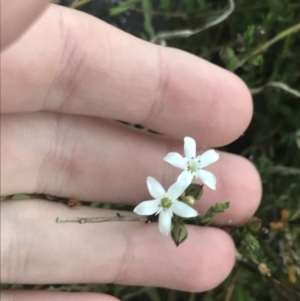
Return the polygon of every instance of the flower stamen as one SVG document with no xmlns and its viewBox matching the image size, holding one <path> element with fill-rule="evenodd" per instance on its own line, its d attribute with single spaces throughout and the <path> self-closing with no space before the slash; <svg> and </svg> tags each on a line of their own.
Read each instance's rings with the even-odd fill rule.
<svg viewBox="0 0 300 301">
<path fill-rule="evenodd" d="M 198 164 L 200 163 L 200 159 L 197 163 L 195 160 L 189 160 L 187 164 L 187 171 L 191 172 L 192 173 L 196 172 L 199 169 Z"/>
<path fill-rule="evenodd" d="M 172 205 L 172 200 L 170 198 L 166 197 L 165 197 L 161 199 L 160 205 L 163 209 L 167 209 L 171 207 Z"/>
</svg>

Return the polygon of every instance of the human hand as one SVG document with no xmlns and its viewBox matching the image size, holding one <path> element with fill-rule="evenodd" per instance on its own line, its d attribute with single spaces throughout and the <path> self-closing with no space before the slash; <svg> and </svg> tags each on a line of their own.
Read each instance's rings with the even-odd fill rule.
<svg viewBox="0 0 300 301">
<path fill-rule="evenodd" d="M 44 0 L 10 1 L 1 0 L 1 46 L 6 48 L 1 55 L 1 99 L 2 103 L 1 130 L 1 195 L 8 195 L 18 193 L 40 193 L 87 200 L 134 205 L 149 197 L 145 180 L 150 174 L 168 187 L 176 178 L 178 171 L 161 159 L 170 151 L 182 152 L 182 137 L 193 136 L 202 147 L 198 151 L 227 144 L 239 137 L 249 124 L 252 113 L 251 97 L 245 85 L 234 75 L 192 55 L 178 50 L 156 46 L 133 37 L 99 20 L 80 12 L 51 4 L 42 16 L 19 40 L 15 41 L 49 2 Z M 25 201 L 6 201 L 1 203 L 1 282 L 6 283 L 42 284 L 47 283 L 116 283 L 132 285 L 157 286 L 189 291 L 201 291 L 211 289 L 225 279 L 234 264 L 235 250 L 231 238 L 222 230 L 210 227 L 189 227 L 189 239 L 177 249 L 172 241 L 159 233 L 155 224 L 130 223 L 76 224 L 54 224 L 57 216 L 111 216 L 112 212 L 101 209 L 81 207 L 71 209 L 60 204 L 37 200 Z M 248 161 L 236 155 L 221 153 L 220 160 L 209 168 L 217 178 L 217 191 L 206 189 L 196 209 L 203 212 L 215 202 L 230 201 L 230 209 L 213 220 L 219 225 L 236 225 L 245 222 L 257 208 L 262 193 L 258 173 Z M 3 300 L 66 300 L 116 300 L 110 296 L 94 294 L 71 294 L 55 292 L 7 292 L 2 293 Z M 140 124 L 164 134 L 160 136 L 138 131 L 113 121 L 120 120 Z"/>
</svg>

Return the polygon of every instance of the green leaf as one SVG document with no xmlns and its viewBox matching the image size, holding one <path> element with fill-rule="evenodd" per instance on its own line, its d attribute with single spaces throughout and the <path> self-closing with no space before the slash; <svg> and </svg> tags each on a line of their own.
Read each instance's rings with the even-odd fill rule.
<svg viewBox="0 0 300 301">
<path fill-rule="evenodd" d="M 123 13 L 134 6 L 140 3 L 142 1 L 140 0 L 128 0 L 115 7 L 112 7 L 109 12 L 111 16 L 116 16 Z"/>
<path fill-rule="evenodd" d="M 293 213 L 289 220 L 293 222 L 294 221 L 300 220 L 300 209 L 299 209 L 294 213 Z"/>
<path fill-rule="evenodd" d="M 16 194 L 11 198 L 14 200 L 26 200 L 30 199 L 30 196 L 26 194 Z"/>
<path fill-rule="evenodd" d="M 254 24 L 252 24 L 248 26 L 246 31 L 243 36 L 244 36 L 244 39 L 248 47 L 252 45 L 254 40 L 254 36 L 256 27 Z"/>
<path fill-rule="evenodd" d="M 152 17 L 153 13 L 152 4 L 150 0 L 142 0 L 142 4 L 144 15 L 144 27 L 148 34 L 149 34 L 151 40 L 155 35 L 155 33 L 152 24 Z"/>
<path fill-rule="evenodd" d="M 295 135 L 296 141 L 296 143 L 299 149 L 300 149 L 300 130 L 298 130 Z"/>
<path fill-rule="evenodd" d="M 222 203 L 216 203 L 209 208 L 203 217 L 199 217 L 196 219 L 199 224 L 205 226 L 209 225 L 211 223 L 211 219 L 216 215 L 224 212 L 229 208 L 230 204 L 229 202 L 226 202 Z"/>
<path fill-rule="evenodd" d="M 258 55 L 252 58 L 249 62 L 249 64 L 251 64 L 256 67 L 262 65 L 264 61 L 263 58 L 264 57 L 260 54 L 261 55 Z"/>
<path fill-rule="evenodd" d="M 146 293 L 149 297 L 151 301 L 161 301 L 161 300 L 158 290 L 156 288 L 152 288 L 148 290 L 147 289 Z"/>
<path fill-rule="evenodd" d="M 186 227 L 184 223 L 180 222 L 176 222 L 171 232 L 171 235 L 173 240 L 177 247 L 181 244 L 186 240 L 188 236 L 188 232 Z"/>
<path fill-rule="evenodd" d="M 190 14 L 195 13 L 196 9 L 196 4 L 197 4 L 195 0 L 185 0 L 186 10 L 187 13 Z"/>
<path fill-rule="evenodd" d="M 247 233 L 242 240 L 241 243 L 242 246 L 245 250 L 250 251 L 258 250 L 260 247 L 259 241 L 251 234 L 249 233 Z"/>
<path fill-rule="evenodd" d="M 236 69 L 236 67 L 238 64 L 239 60 L 236 56 L 235 53 L 232 48 L 228 47 L 222 47 L 219 53 L 221 59 L 224 63 L 225 64 L 227 69 L 232 71 Z"/>
<path fill-rule="evenodd" d="M 160 3 L 160 8 L 163 10 L 167 11 L 171 9 L 170 0 L 161 0 Z"/>
</svg>

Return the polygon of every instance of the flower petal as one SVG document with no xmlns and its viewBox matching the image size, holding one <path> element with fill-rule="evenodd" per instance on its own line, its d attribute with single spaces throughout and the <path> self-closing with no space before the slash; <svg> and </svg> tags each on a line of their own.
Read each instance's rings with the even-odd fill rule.
<svg viewBox="0 0 300 301">
<path fill-rule="evenodd" d="M 167 195 L 173 200 L 177 200 L 178 198 L 184 191 L 188 186 L 190 183 L 186 177 L 179 177 L 179 178 L 175 183 L 170 186 L 167 192 Z"/>
<path fill-rule="evenodd" d="M 219 153 L 218 153 L 214 150 L 208 150 L 201 155 L 196 158 L 200 160 L 199 168 L 203 168 L 216 162 L 219 158 Z"/>
<path fill-rule="evenodd" d="M 147 177 L 147 184 L 149 192 L 152 197 L 156 199 L 160 199 L 164 197 L 166 193 L 165 189 L 163 187 L 155 178 L 151 177 Z"/>
<path fill-rule="evenodd" d="M 158 223 L 159 225 L 159 231 L 166 236 L 167 236 L 170 234 L 171 228 L 172 211 L 170 210 L 162 210 L 159 215 Z"/>
<path fill-rule="evenodd" d="M 184 218 L 189 218 L 198 216 L 198 212 L 195 209 L 188 205 L 183 202 L 179 201 L 175 201 L 173 205 L 173 212 L 177 215 Z"/>
<path fill-rule="evenodd" d="M 186 162 L 184 158 L 178 153 L 174 152 L 169 152 L 163 159 L 163 160 L 174 166 L 178 168 L 185 169 L 186 165 Z"/>
<path fill-rule="evenodd" d="M 134 212 L 139 215 L 147 215 L 145 216 L 151 215 L 155 213 L 159 210 L 159 205 L 160 201 L 158 200 L 148 200 L 142 202 L 134 208 Z"/>
<path fill-rule="evenodd" d="M 193 138 L 189 137 L 185 137 L 184 140 L 184 152 L 186 157 L 189 158 L 195 158 L 196 156 L 196 142 Z"/>
<path fill-rule="evenodd" d="M 188 182 L 190 184 L 192 182 L 194 175 L 191 173 L 187 171 L 182 171 L 180 175 L 178 177 L 177 181 L 179 181 L 183 179 L 184 177 Z"/>
<path fill-rule="evenodd" d="M 214 175 L 210 172 L 202 169 L 203 170 L 198 170 L 196 174 L 197 174 L 197 178 L 201 180 L 203 183 L 209 187 L 214 190 L 216 189 L 216 179 Z"/>
</svg>

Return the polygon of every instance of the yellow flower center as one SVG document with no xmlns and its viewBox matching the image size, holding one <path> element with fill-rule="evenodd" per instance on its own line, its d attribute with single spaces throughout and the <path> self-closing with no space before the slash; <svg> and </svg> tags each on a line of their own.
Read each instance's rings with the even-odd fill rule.
<svg viewBox="0 0 300 301">
<path fill-rule="evenodd" d="M 167 209 L 171 207 L 172 203 L 172 200 L 167 197 L 165 197 L 161 199 L 161 201 L 160 205 L 163 209 Z"/>
<path fill-rule="evenodd" d="M 187 164 L 187 171 L 191 172 L 192 173 L 196 172 L 199 169 L 198 165 L 200 162 L 200 160 L 196 161 L 196 160 L 192 158 L 192 159 L 189 160 Z"/>
</svg>

